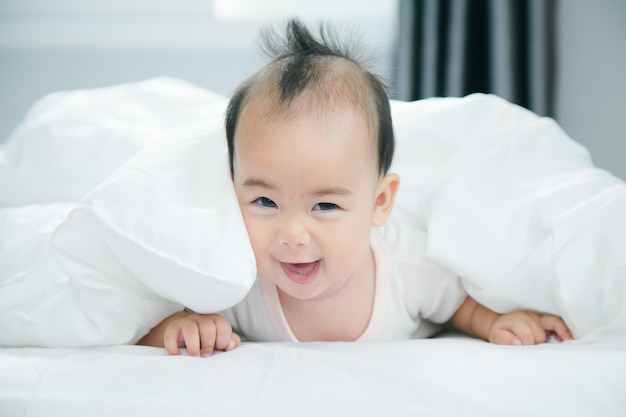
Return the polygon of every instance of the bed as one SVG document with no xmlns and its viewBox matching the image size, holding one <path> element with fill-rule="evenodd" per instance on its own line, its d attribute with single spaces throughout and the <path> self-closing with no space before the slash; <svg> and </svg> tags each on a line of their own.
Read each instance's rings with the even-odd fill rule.
<svg viewBox="0 0 626 417">
<path fill-rule="evenodd" d="M 624 380 L 626 374 L 625 339 L 615 339 L 592 344 L 573 342 L 565 346 L 553 344 L 520 348 L 496 346 L 463 337 L 451 337 L 380 344 L 313 343 L 295 344 L 245 344 L 228 354 L 217 353 L 212 358 L 169 357 L 159 349 L 134 346 L 123 346 L 70 349 L 3 349 L 1 356 L 0 409 L 5 416 L 171 416 L 175 415 L 222 416 L 256 415 L 261 416 L 343 416 L 347 415 L 432 416 L 621 416 L 625 411 Z"/>
<path fill-rule="evenodd" d="M 428 229 L 428 257 L 461 276 L 468 293 L 488 307 L 503 312 L 523 308 L 561 315 L 577 337 L 575 341 L 534 346 L 497 346 L 447 330 L 435 338 L 384 343 L 246 343 L 231 352 L 216 352 L 210 359 L 168 355 L 161 349 L 133 345 L 143 334 L 165 316 L 184 307 L 199 311 L 215 311 L 236 303 L 247 293 L 255 278 L 254 260 L 229 181 L 222 127 L 226 98 L 177 79 L 161 78 L 98 89 L 58 92 L 38 100 L 0 149 L 0 416 L 115 416 L 228 415 L 307 416 L 319 415 L 626 416 L 626 184 L 592 164 L 588 151 L 568 137 L 553 120 L 542 118 L 496 97 L 483 95 L 391 104 L 399 149 L 393 168 L 404 181 L 391 221 Z"/>
</svg>

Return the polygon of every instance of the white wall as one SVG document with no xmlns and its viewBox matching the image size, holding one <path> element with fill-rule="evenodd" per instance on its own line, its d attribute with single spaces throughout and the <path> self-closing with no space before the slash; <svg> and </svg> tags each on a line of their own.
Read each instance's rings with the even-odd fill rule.
<svg viewBox="0 0 626 417">
<path fill-rule="evenodd" d="M 259 28 L 285 20 L 292 15 L 304 16 L 304 20 L 310 23 L 327 20 L 363 33 L 365 43 L 371 45 L 382 57 L 377 68 L 385 77 L 390 78 L 393 26 L 396 15 L 396 0 L 318 0 L 314 3 L 283 0 L 0 0 L 0 142 L 5 140 L 35 100 L 48 93 L 60 90 L 101 87 L 158 76 L 178 77 L 228 96 L 238 84 L 264 62 L 255 45 Z"/>
<path fill-rule="evenodd" d="M 626 180 L 626 0 L 560 0 L 558 4 L 558 90 L 556 104 L 556 119 L 573 138 L 587 147 L 590 151 L 595 164 Z"/>
</svg>

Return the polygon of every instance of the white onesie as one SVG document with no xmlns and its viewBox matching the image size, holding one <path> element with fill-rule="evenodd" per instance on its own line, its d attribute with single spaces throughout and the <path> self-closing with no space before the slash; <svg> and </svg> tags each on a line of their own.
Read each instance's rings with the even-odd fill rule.
<svg viewBox="0 0 626 417">
<path fill-rule="evenodd" d="M 371 246 L 374 254 L 376 267 L 375 299 L 370 321 L 365 331 L 357 340 L 362 341 L 384 341 L 428 337 L 437 329 L 431 323 L 442 323 L 450 319 L 465 299 L 466 295 L 458 277 L 425 259 L 426 235 L 424 231 L 403 225 L 401 229 L 389 221 L 384 227 L 372 230 Z M 298 341 L 290 329 L 281 307 L 276 286 L 271 282 L 258 278 L 244 300 L 230 309 L 220 312 L 239 333 L 249 341 Z"/>
</svg>

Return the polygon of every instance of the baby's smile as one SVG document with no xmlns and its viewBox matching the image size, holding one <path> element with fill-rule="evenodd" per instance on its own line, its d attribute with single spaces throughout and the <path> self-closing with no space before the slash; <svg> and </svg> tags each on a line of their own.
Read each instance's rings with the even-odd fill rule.
<svg viewBox="0 0 626 417">
<path fill-rule="evenodd" d="M 321 260 L 316 260 L 318 261 L 303 263 L 288 263 L 280 262 L 281 266 L 287 277 L 294 282 L 300 284 L 307 284 L 313 282 L 315 279 L 319 270 L 319 267 Z"/>
</svg>

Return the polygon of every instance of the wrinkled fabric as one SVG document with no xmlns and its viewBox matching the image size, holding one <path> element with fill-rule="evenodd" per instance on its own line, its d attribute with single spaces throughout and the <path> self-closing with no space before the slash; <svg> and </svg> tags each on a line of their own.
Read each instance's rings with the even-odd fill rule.
<svg viewBox="0 0 626 417">
<path fill-rule="evenodd" d="M 201 312 L 217 311 L 232 306 L 246 295 L 256 275 L 254 258 L 229 177 L 222 127 L 226 98 L 177 80 L 163 78 L 102 89 L 57 93 L 39 101 L 7 142 L 0 146 L 0 203 L 5 211 L 0 214 L 0 346 L 81 346 L 132 343 L 165 316 L 185 306 Z M 593 166 L 587 150 L 568 137 L 557 124 L 496 97 L 477 94 L 462 98 L 438 98 L 407 103 L 391 102 L 398 148 L 391 170 L 400 174 L 401 184 L 391 221 L 427 232 L 426 257 L 460 277 L 467 291 L 479 302 L 499 312 L 528 309 L 561 315 L 578 338 L 600 338 L 626 334 L 626 187 L 622 181 Z"/>
</svg>

